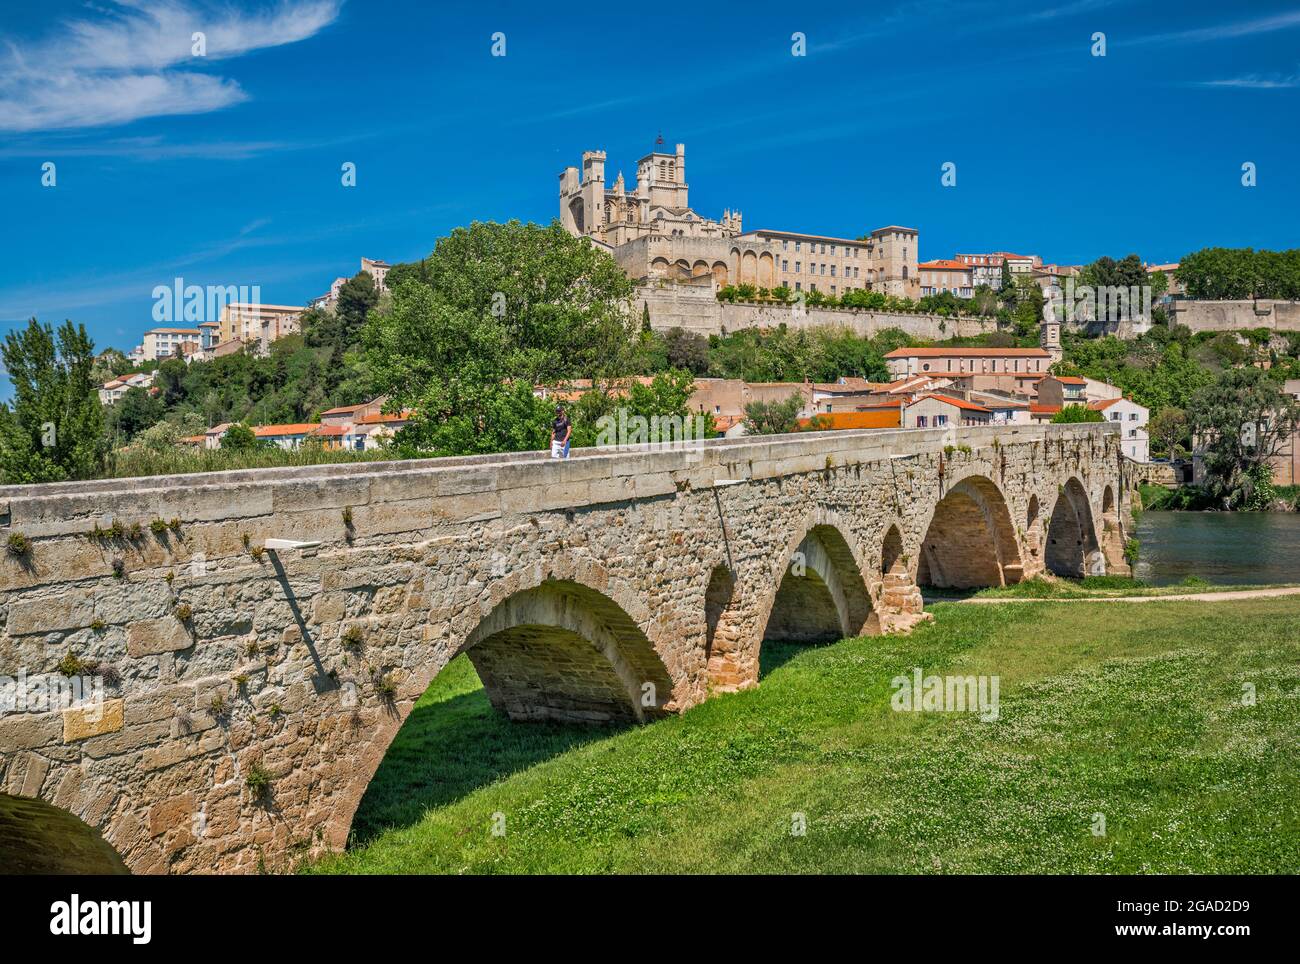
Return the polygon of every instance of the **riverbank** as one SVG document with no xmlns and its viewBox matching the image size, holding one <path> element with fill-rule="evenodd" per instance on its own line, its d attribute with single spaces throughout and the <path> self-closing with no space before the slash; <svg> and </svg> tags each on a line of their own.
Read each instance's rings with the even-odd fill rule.
<svg viewBox="0 0 1300 964">
<path fill-rule="evenodd" d="M 906 637 L 864 637 L 822 647 L 764 644 L 761 687 L 712 699 L 681 716 L 621 731 L 510 722 L 492 711 L 466 657 L 459 657 L 430 687 L 399 734 L 358 812 L 354 849 L 306 869 L 322 873 L 868 872 L 895 873 L 1266 873 L 1288 871 L 1300 863 L 1300 702 L 1300 606 L 1287 597 L 1215 604 L 1158 600 L 1138 607 L 1083 600 L 1077 605 L 935 605 L 935 620 Z M 996 675 L 1001 684 L 999 718 L 988 723 L 969 713 L 891 711 L 891 680 L 918 667 L 927 674 Z M 1249 682 L 1255 705 L 1242 702 Z"/>
<path fill-rule="evenodd" d="M 1135 515 L 1140 515 L 1141 511 L 1178 511 L 1201 512 L 1245 511 L 1279 512 L 1283 513 L 1300 512 L 1300 485 L 1272 486 L 1272 495 L 1259 510 L 1226 510 L 1197 486 L 1182 486 L 1171 489 L 1159 485 L 1143 484 L 1138 487 L 1140 506 L 1135 506 Z"/>
</svg>

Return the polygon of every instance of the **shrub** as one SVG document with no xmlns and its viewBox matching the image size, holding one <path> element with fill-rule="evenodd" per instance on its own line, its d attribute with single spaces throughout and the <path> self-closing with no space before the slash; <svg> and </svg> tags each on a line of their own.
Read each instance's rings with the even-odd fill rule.
<svg viewBox="0 0 1300 964">
<path fill-rule="evenodd" d="M 357 625 L 354 624 L 347 627 L 342 634 L 341 638 L 344 645 L 353 648 L 358 648 L 363 644 L 364 636 L 362 629 Z"/>
<path fill-rule="evenodd" d="M 84 660 L 69 651 L 59 662 L 56 666 L 57 671 L 66 677 L 71 677 L 81 675 L 93 668 L 95 664 Z"/>
<path fill-rule="evenodd" d="M 8 536 L 6 542 L 6 551 L 12 556 L 19 558 L 25 558 L 31 553 L 31 541 L 22 533 L 18 531 L 13 531 Z"/>
<path fill-rule="evenodd" d="M 254 799 L 260 800 L 265 798 L 269 795 L 271 787 L 271 774 L 257 761 L 250 764 L 246 776 L 246 784 L 252 793 Z"/>
<path fill-rule="evenodd" d="M 193 615 L 193 610 L 190 604 L 186 603 L 179 603 L 173 611 L 176 618 L 183 623 L 188 623 L 191 619 Z"/>
</svg>

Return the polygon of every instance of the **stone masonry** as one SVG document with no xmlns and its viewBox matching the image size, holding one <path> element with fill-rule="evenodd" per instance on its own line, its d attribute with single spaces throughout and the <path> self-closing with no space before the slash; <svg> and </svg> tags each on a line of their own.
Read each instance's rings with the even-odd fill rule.
<svg viewBox="0 0 1300 964">
<path fill-rule="evenodd" d="M 0 696 L 0 797 L 64 810 L 98 833 L 134 872 L 248 872 L 345 846 L 355 808 L 413 703 L 450 659 L 467 651 L 495 708 L 519 720 L 644 721 L 690 708 L 714 692 L 756 686 L 763 638 L 822 639 L 907 629 L 923 616 L 918 585 L 1006 584 L 1051 569 L 1067 574 L 1121 568 L 1129 485 L 1114 430 L 1109 424 L 826 433 L 712 441 L 691 447 L 582 450 L 556 463 L 534 453 L 0 488 L 0 538 L 20 532 L 30 546 L 0 556 Z M 88 706 L 14 706 L 17 684 L 67 681 L 62 669 L 99 680 L 103 698 Z M 265 549 L 268 538 L 318 543 L 297 549 Z"/>
</svg>

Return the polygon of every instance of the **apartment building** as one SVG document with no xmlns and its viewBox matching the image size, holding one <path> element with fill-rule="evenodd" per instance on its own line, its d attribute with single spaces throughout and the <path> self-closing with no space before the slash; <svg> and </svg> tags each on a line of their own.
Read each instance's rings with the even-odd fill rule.
<svg viewBox="0 0 1300 964">
<path fill-rule="evenodd" d="M 935 295 L 948 292 L 957 297 L 967 299 L 973 296 L 973 267 L 955 259 L 947 260 L 941 259 L 919 263 L 918 268 L 920 283 L 920 292 L 922 296 Z"/>
<path fill-rule="evenodd" d="M 887 366 L 893 378 L 923 374 L 996 374 L 1019 375 L 1046 374 L 1051 361 L 1051 353 L 1041 348 L 961 348 L 924 347 L 895 349 L 884 356 Z"/>
<path fill-rule="evenodd" d="M 301 306 L 272 305 L 256 303 L 228 303 L 223 307 L 219 323 L 219 343 L 256 341 L 264 352 L 270 343 L 284 336 L 299 331 L 299 319 L 305 309 Z"/>
<path fill-rule="evenodd" d="M 182 346 L 191 345 L 190 352 L 200 347 L 201 333 L 198 328 L 181 328 L 161 327 L 150 329 L 144 333 L 141 349 L 141 360 L 160 360 L 182 356 L 187 353 Z"/>
</svg>

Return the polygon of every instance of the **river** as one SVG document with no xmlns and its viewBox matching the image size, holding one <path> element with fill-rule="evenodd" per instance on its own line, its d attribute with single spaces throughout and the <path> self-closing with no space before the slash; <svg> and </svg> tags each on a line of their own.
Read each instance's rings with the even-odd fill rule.
<svg viewBox="0 0 1300 964">
<path fill-rule="evenodd" d="M 1178 583 L 1191 574 L 1214 584 L 1251 584 L 1300 583 L 1300 513 L 1143 511 L 1134 532 L 1141 545 L 1135 577 L 1154 585 L 1168 585 Z"/>
</svg>

